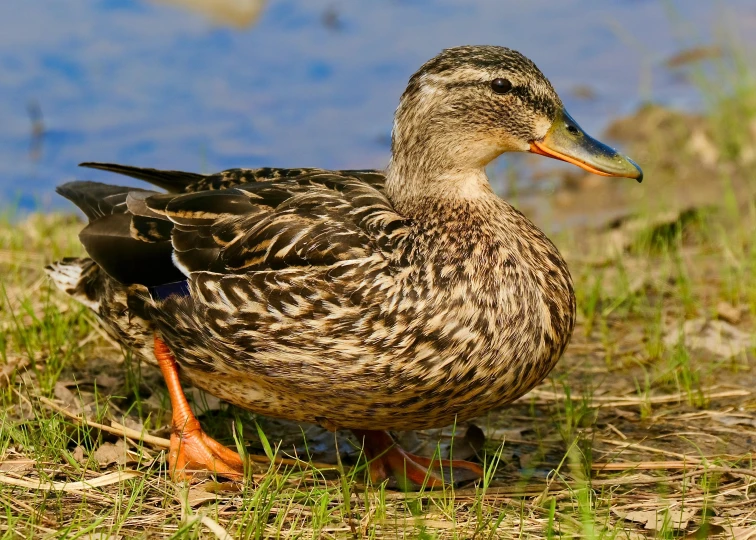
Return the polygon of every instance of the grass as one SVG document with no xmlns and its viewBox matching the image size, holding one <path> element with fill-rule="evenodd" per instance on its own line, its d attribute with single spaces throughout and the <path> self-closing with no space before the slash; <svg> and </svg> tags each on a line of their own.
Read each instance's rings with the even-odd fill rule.
<svg viewBox="0 0 756 540">
<path fill-rule="evenodd" d="M 67 215 L 33 215 L 21 221 L 5 218 L 0 226 L 0 533 L 3 537 L 130 538 L 566 538 L 624 539 L 649 538 L 756 538 L 756 512 L 752 501 L 756 475 L 752 460 L 756 439 L 756 339 L 756 195 L 756 166 L 742 158 L 749 144 L 740 139 L 737 153 L 729 146 L 717 163 L 703 163 L 685 144 L 685 134 L 698 130 L 716 147 L 722 122 L 715 107 L 708 118 L 693 118 L 650 106 L 612 128 L 645 167 L 648 181 L 642 186 L 613 182 L 576 193 L 577 199 L 624 200 L 633 213 L 599 229 L 562 231 L 555 239 L 570 261 L 578 298 L 578 326 L 564 358 L 545 382 L 513 405 L 475 421 L 487 440 L 478 450 L 487 472 L 481 485 L 408 494 L 365 482 L 357 448 L 347 437 L 257 417 L 198 393 L 191 396 L 205 428 L 225 443 L 264 457 L 251 462 L 245 484 L 208 481 L 192 486 L 172 484 L 163 463 L 169 416 L 167 397 L 157 371 L 137 363 L 104 336 L 90 312 L 53 291 L 40 270 L 45 263 L 65 255 L 82 254 L 76 235 L 82 224 Z M 431 433 L 425 448 L 449 452 L 448 431 Z M 455 456 L 466 437 L 458 436 L 454 445 Z M 753 122 L 753 116 L 739 114 L 738 122 Z"/>
</svg>

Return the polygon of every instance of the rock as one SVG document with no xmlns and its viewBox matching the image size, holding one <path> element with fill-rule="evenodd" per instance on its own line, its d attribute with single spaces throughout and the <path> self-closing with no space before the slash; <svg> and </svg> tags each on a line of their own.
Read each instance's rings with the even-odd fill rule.
<svg viewBox="0 0 756 540">
<path fill-rule="evenodd" d="M 83 446 L 79 445 L 73 450 L 72 455 L 73 459 L 80 463 L 84 463 L 86 460 L 85 453 L 85 449 Z"/>
<path fill-rule="evenodd" d="M 717 314 L 717 318 L 731 324 L 736 325 L 741 321 L 741 309 L 727 302 L 723 301 L 718 303 L 716 308 Z"/>
<path fill-rule="evenodd" d="M 0 461 L 0 472 L 9 472 L 17 474 L 21 474 L 34 468 L 35 462 L 29 459 L 20 459 L 14 460 Z"/>
<path fill-rule="evenodd" d="M 64 382 L 59 381 L 55 384 L 53 393 L 55 398 L 64 404 L 66 408 L 71 414 L 78 415 L 82 412 L 81 402 L 73 392 L 68 389 Z"/>
<path fill-rule="evenodd" d="M 703 129 L 696 129 L 691 136 L 687 146 L 687 150 L 698 157 L 701 163 L 708 167 L 715 167 L 719 160 L 720 153 L 713 141 L 707 136 Z"/>
<path fill-rule="evenodd" d="M 612 508 L 612 512 L 623 519 L 640 523 L 644 525 L 644 529 L 658 531 L 669 528 L 676 530 L 683 530 L 687 528 L 690 520 L 697 514 L 697 510 L 687 510 L 682 508 L 655 510 L 643 510 L 625 511 Z"/>
<path fill-rule="evenodd" d="M 664 339 L 666 347 L 672 348 L 680 344 L 694 350 L 705 351 L 721 358 L 730 358 L 744 354 L 751 343 L 751 336 L 741 331 L 727 322 L 719 320 L 708 320 L 702 318 L 686 321 L 681 328 L 677 328 L 668 332 Z"/>
<path fill-rule="evenodd" d="M 122 465 L 135 461 L 127 452 L 126 442 L 122 439 L 119 439 L 115 444 L 108 442 L 104 443 L 99 447 L 95 451 L 93 455 L 95 459 L 101 467 L 105 467 L 111 464 L 116 463 Z"/>
</svg>

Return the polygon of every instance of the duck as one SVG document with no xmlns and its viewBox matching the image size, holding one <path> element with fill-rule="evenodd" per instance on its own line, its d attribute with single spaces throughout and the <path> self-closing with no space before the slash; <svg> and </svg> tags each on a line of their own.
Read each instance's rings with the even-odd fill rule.
<svg viewBox="0 0 756 540">
<path fill-rule="evenodd" d="M 439 487 L 458 480 L 472 481 L 484 475 L 480 465 L 470 461 L 431 459 L 410 453 L 397 444 L 391 433 L 445 426 L 479 417 L 524 395 L 547 376 L 566 349 L 575 324 L 576 301 L 568 266 L 551 240 L 523 214 L 494 193 L 486 174 L 486 165 L 505 152 L 528 152 L 568 162 L 597 175 L 642 180 L 643 172 L 631 159 L 588 135 L 567 112 L 552 85 L 531 60 L 515 50 L 498 46 L 460 46 L 444 50 L 413 73 L 395 111 L 390 160 L 385 171 L 263 168 L 229 170 L 209 175 L 91 162 L 81 164 L 141 179 L 164 191 L 81 181 L 60 185 L 56 191 L 79 207 L 90 221 L 78 236 L 89 257 L 64 259 L 46 267 L 54 285 L 95 312 L 105 330 L 144 361 L 160 367 L 172 404 L 172 436 L 167 461 L 174 481 L 190 480 L 199 470 L 234 479 L 244 478 L 243 458 L 207 435 L 189 406 L 181 383 L 193 385 L 232 404 L 261 415 L 316 424 L 331 430 L 351 430 L 362 444 L 372 482 L 391 480 L 405 486 Z"/>
</svg>

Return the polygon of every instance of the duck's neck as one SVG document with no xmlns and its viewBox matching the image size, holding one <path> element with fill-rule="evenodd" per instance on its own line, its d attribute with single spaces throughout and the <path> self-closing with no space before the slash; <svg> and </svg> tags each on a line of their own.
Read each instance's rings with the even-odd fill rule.
<svg viewBox="0 0 756 540">
<path fill-rule="evenodd" d="M 419 217 L 430 210 L 435 211 L 445 207 L 451 209 L 467 206 L 478 206 L 488 200 L 496 198 L 483 168 L 479 167 L 435 167 L 429 162 L 407 162 L 395 155 L 388 167 L 385 187 L 386 193 L 397 211 L 409 217 Z"/>
<path fill-rule="evenodd" d="M 447 202 L 450 207 L 458 207 L 482 198 L 486 199 L 495 198 L 484 169 L 489 162 L 509 148 L 501 143 L 500 139 L 469 129 L 464 119 L 440 107 L 433 107 L 430 101 L 420 95 L 404 96 L 397 110 L 392 135 L 392 158 L 387 170 L 386 193 L 398 211 L 410 217 L 414 216 L 428 208 L 443 208 Z"/>
</svg>

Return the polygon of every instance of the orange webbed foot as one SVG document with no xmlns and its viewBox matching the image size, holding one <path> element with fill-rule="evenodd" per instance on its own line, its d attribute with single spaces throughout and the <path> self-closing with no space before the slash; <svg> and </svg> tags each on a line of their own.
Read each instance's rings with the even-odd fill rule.
<svg viewBox="0 0 756 540">
<path fill-rule="evenodd" d="M 421 487 L 432 488 L 440 488 L 447 485 L 469 482 L 483 477 L 484 473 L 483 468 L 474 463 L 460 460 L 433 459 L 415 455 L 401 448 L 386 431 L 375 431 L 353 430 L 356 436 L 364 441 L 364 452 L 369 461 L 369 471 L 371 479 L 374 483 L 379 483 L 392 478 L 404 489 L 416 489 Z"/>
<path fill-rule="evenodd" d="M 197 419 L 193 417 L 186 422 L 182 429 L 174 424 L 168 459 L 169 470 L 174 481 L 191 480 L 197 472 L 208 471 L 233 480 L 241 480 L 244 476 L 244 464 L 240 455 L 213 439 L 203 431 Z"/>
<path fill-rule="evenodd" d="M 179 381 L 178 367 L 174 358 L 167 346 L 159 337 L 155 336 L 154 347 L 155 356 L 165 380 L 172 406 L 172 430 L 168 460 L 170 474 L 175 481 L 191 480 L 198 471 L 208 471 L 233 480 L 241 480 L 244 476 L 244 463 L 239 454 L 222 445 L 205 433 L 190 407 Z"/>
</svg>

